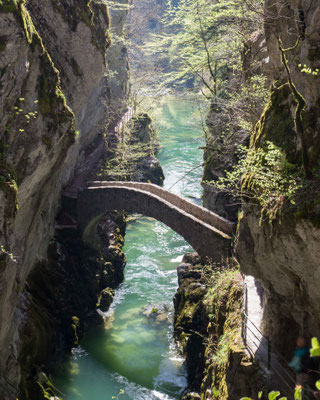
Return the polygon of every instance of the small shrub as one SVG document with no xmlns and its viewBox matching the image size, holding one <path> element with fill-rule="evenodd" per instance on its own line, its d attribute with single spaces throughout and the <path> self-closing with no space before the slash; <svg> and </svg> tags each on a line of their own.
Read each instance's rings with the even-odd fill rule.
<svg viewBox="0 0 320 400">
<path fill-rule="evenodd" d="M 285 201 L 295 204 L 294 197 L 296 192 L 302 185 L 302 178 L 298 169 L 287 161 L 285 156 L 277 146 L 270 142 L 266 142 L 266 148 L 252 148 L 248 149 L 243 146 L 239 148 L 239 163 L 233 167 L 231 171 L 226 171 L 226 176 L 221 178 L 216 182 L 208 182 L 215 185 L 220 189 L 228 192 L 235 196 L 239 196 L 244 198 L 248 201 L 258 202 L 261 207 L 261 217 L 267 215 L 270 221 L 274 220 L 279 214 Z"/>
</svg>

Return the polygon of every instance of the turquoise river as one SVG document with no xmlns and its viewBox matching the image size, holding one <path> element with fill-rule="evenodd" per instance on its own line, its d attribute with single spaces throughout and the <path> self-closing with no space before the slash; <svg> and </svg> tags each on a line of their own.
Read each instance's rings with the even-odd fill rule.
<svg viewBox="0 0 320 400">
<path fill-rule="evenodd" d="M 54 377 L 54 383 L 64 394 L 63 398 L 69 400 L 111 400 L 112 398 L 141 400 L 166 399 L 178 399 L 186 386 L 186 378 L 182 359 L 178 352 L 173 339 L 172 321 L 173 309 L 173 297 L 177 288 L 177 279 L 176 268 L 185 253 L 193 250 L 183 238 L 166 226 L 153 219 L 139 216 L 133 216 L 127 228 L 124 251 L 127 259 L 124 282 L 117 288 L 114 302 L 107 313 L 105 326 L 94 329 L 85 335 L 80 347 L 74 349 L 71 360 L 61 374 Z M 202 164 L 202 151 L 203 141 L 200 120 L 193 114 L 196 110 L 190 101 L 175 98 L 165 100 L 151 113 L 157 124 L 161 146 L 158 156 L 165 175 L 164 187 L 198 202 L 201 197 L 201 168 L 194 168 Z M 156 319 L 155 311 L 163 309 L 162 318 Z M 186 175 L 192 168 L 196 169 Z"/>
</svg>

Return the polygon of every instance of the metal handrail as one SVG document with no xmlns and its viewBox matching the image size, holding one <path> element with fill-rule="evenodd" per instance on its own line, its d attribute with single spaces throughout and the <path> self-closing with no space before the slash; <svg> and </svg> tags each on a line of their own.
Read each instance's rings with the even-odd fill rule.
<svg viewBox="0 0 320 400">
<path fill-rule="evenodd" d="M 294 394 L 294 390 L 288 382 L 289 379 L 294 388 L 296 386 L 296 382 L 281 363 L 277 357 L 281 359 L 287 366 L 287 361 L 277 350 L 271 349 L 271 342 L 269 338 L 264 335 L 261 331 L 255 324 L 248 316 L 247 311 L 247 286 L 245 282 L 244 287 L 243 305 L 242 318 L 242 322 L 241 335 L 246 348 L 247 348 L 252 354 L 254 350 L 250 348 L 249 344 L 247 342 L 247 336 L 246 331 L 249 330 L 258 341 L 260 344 L 262 339 L 264 339 L 267 341 L 268 349 L 268 353 L 267 366 L 268 370 L 272 370 L 282 381 L 288 388 L 291 393 Z M 278 367 L 280 367 L 282 371 L 287 377 L 287 379 L 272 366 L 271 360 L 272 353 L 276 356 L 272 358 L 273 361 L 277 362 Z M 261 336 L 261 338 L 258 337 L 248 325 L 248 321 L 257 331 Z M 303 390 L 307 392 L 314 393 L 314 391 L 308 388 L 303 387 Z M 258 350 L 258 344 L 254 343 L 257 347 Z"/>
</svg>

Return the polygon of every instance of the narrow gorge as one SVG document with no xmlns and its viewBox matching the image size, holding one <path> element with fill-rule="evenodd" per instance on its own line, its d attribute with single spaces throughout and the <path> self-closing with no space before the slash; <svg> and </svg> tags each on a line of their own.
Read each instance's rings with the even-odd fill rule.
<svg viewBox="0 0 320 400">
<path fill-rule="evenodd" d="M 320 332 L 319 302 L 320 290 L 319 202 L 320 174 L 320 4 L 312 0 L 40 0 L 0 0 L 0 400 L 70 400 L 91 399 L 156 400 L 273 399 L 280 397 L 315 400 L 320 394 L 319 344 Z M 313 337 L 309 368 L 292 369 L 289 365 L 296 350 L 296 338 L 303 338 L 308 354 Z"/>
</svg>

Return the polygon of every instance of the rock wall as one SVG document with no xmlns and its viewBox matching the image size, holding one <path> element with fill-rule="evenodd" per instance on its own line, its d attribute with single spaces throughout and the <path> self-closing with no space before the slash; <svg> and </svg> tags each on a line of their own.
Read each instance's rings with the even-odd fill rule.
<svg viewBox="0 0 320 400">
<path fill-rule="evenodd" d="M 32 354 L 21 352 L 21 338 L 34 333 L 36 338 L 50 338 L 34 326 L 28 325 L 30 314 L 36 310 L 42 316 L 39 305 L 33 304 L 34 282 L 41 279 L 41 275 L 49 266 L 47 249 L 54 232 L 55 220 L 59 206 L 62 187 L 72 178 L 74 169 L 84 162 L 87 147 L 103 133 L 108 111 L 106 104 L 111 101 L 107 90 L 105 77 L 106 67 L 106 51 L 110 43 L 108 31 L 109 15 L 105 4 L 93 0 L 83 1 L 45 1 L 41 2 L 4 0 L 0 2 L 0 242 L 1 246 L 0 259 L 0 397 L 4 400 L 16 399 L 21 377 L 19 362 L 32 360 Z M 57 328 L 54 321 L 48 321 L 48 326 Z M 54 242 L 49 249 L 49 256 L 52 248 L 60 245 Z M 55 278 L 59 281 L 59 272 Z M 121 85 L 126 88 L 126 81 Z"/>
<path fill-rule="evenodd" d="M 271 86 L 268 102 L 264 111 L 256 115 L 258 123 L 251 137 L 244 135 L 236 127 L 232 142 L 227 143 L 220 134 L 226 121 L 213 103 L 211 107 L 208 120 L 210 134 L 206 140 L 204 180 L 216 180 L 238 163 L 235 151 L 240 144 L 249 145 L 251 149 L 267 149 L 267 142 L 271 142 L 281 150 L 285 157 L 285 163 L 289 169 L 297 171 L 296 178 L 301 187 L 295 194 L 294 205 L 280 196 L 273 205 L 278 217 L 270 224 L 267 218 L 261 218 L 261 207 L 257 204 L 243 204 L 243 213 L 239 221 L 236 254 L 241 266 L 243 273 L 254 276 L 262 282 L 265 290 L 265 333 L 271 337 L 275 345 L 285 354 L 291 354 L 297 335 L 316 336 L 320 335 L 319 298 L 319 290 L 316 282 L 319 277 L 319 178 L 320 86 L 319 74 L 320 58 L 320 39 L 319 34 L 320 8 L 318 3 L 311 0 L 264 0 L 264 30 L 246 43 L 243 64 L 246 79 L 252 74 L 263 72 Z M 204 204 L 210 209 L 230 218 L 237 219 L 237 206 L 232 205 L 242 202 L 212 186 L 204 184 Z M 254 57 L 259 64 L 258 70 L 249 71 Z M 301 122 L 296 113 L 299 102 L 301 113 Z M 284 51 L 283 56 L 279 47 L 279 37 Z M 270 192 L 270 199 L 275 195 Z"/>
<path fill-rule="evenodd" d="M 308 337 L 320 335 L 319 296 L 319 288 L 318 281 L 320 276 L 319 253 L 319 161 L 320 105 L 320 82 L 317 70 L 320 64 L 320 38 L 318 29 L 320 18 L 320 7 L 318 2 L 289 0 L 285 2 L 265 0 L 266 23 L 265 30 L 268 52 L 273 70 L 273 77 L 277 80 L 273 87 L 269 103 L 251 140 L 251 146 L 258 148 L 264 146 L 265 141 L 270 141 L 282 149 L 289 163 L 303 171 L 303 149 L 302 142 L 295 128 L 297 102 L 288 83 L 288 74 L 285 70 L 279 48 L 278 37 L 281 37 L 283 49 L 293 48 L 285 53 L 292 83 L 301 96 L 305 104 L 302 114 L 302 125 L 304 136 L 306 153 L 312 178 L 300 181 L 303 187 L 295 195 L 295 204 L 285 202 L 282 206 L 281 216 L 271 224 L 266 221 L 259 225 L 260 211 L 255 207 L 246 204 L 243 216 L 239 223 L 239 231 L 236 250 L 242 271 L 259 279 L 265 288 L 265 331 L 283 353 L 289 355 L 294 347 L 296 336 L 300 334 Z"/>
<path fill-rule="evenodd" d="M 113 121 L 117 120 L 121 111 L 125 109 L 127 105 L 127 99 L 130 93 L 129 80 L 128 48 L 126 39 L 127 37 L 127 19 L 130 8 L 129 4 L 129 0 L 122 0 L 113 2 L 116 4 L 109 3 L 109 9 L 111 21 L 111 34 L 112 46 L 107 50 L 106 59 L 108 68 L 105 77 L 106 86 L 110 101 L 106 104 L 110 114 L 114 116 Z"/>
<path fill-rule="evenodd" d="M 74 227 L 59 226 L 54 237 L 50 242 L 47 253 L 48 261 L 37 264 L 28 277 L 22 307 L 26 319 L 19 331 L 22 344 L 19 356 L 22 380 L 20 384 L 19 399 L 43 399 L 43 393 L 37 382 L 40 376 L 50 376 L 51 371 L 56 367 L 61 368 L 61 363 L 70 353 L 71 348 L 77 345 L 86 329 L 92 324 L 102 324 L 103 320 L 96 308 L 106 309 L 111 304 L 114 293 L 112 289 L 122 282 L 125 259 L 122 249 L 125 231 L 125 215 L 112 213 L 94 222 L 83 241 L 79 231 Z M 46 382 L 41 383 L 46 390 L 51 385 Z"/>
</svg>

